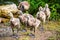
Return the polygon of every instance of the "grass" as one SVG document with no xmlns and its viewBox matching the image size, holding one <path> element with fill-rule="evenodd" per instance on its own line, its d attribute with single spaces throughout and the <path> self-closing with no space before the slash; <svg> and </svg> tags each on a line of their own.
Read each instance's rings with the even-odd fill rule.
<svg viewBox="0 0 60 40">
<path fill-rule="evenodd" d="M 48 40 L 60 40 L 60 22 L 54 21 L 56 22 L 53 21 L 51 21 L 46 24 L 44 24 L 45 31 L 46 30 L 47 30 L 55 32 L 52 36 L 47 39 Z"/>
<path fill-rule="evenodd" d="M 60 22 L 54 21 L 56 22 L 53 21 L 51 21 L 46 24 L 44 24 L 45 31 L 46 30 L 51 30 L 52 31 L 60 29 Z"/>
<path fill-rule="evenodd" d="M 43 25 L 45 31 L 50 31 L 55 32 L 54 35 L 53 35 L 46 40 L 56 40 L 60 39 L 60 22 L 56 21 L 49 21 L 49 22 Z M 29 29 L 27 28 L 26 27 L 27 31 L 28 32 L 21 32 L 19 33 L 24 36 L 20 36 L 21 37 L 17 40 L 29 40 L 30 38 L 30 37 L 26 35 L 30 33 L 31 33 Z M 25 28 L 26 26 L 21 24 L 21 30 Z M 8 23 L 6 23 L 6 26 L 10 24 Z"/>
<path fill-rule="evenodd" d="M 56 32 L 56 33 L 54 33 L 55 34 L 48 38 L 47 40 L 56 40 L 60 38 L 60 34 L 59 33 L 60 33 L 60 22 L 57 21 L 49 21 L 49 22 L 43 25 L 44 29 L 45 29 L 45 31 L 52 31 L 52 32 Z M 26 33 L 23 34 L 28 34 L 29 32 L 28 30 Z M 25 37 L 23 37 L 23 40 L 25 40 Z M 26 36 L 27 39 L 29 38 Z M 58 34 L 57 32 L 59 32 Z M 24 27 L 23 25 L 22 25 Z M 57 32 L 56 31 L 57 31 Z"/>
</svg>

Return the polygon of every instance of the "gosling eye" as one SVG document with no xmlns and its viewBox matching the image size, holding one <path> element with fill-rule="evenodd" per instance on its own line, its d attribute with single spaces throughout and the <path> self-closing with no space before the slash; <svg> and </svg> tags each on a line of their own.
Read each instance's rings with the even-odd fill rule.
<svg viewBox="0 0 60 40">
<path fill-rule="evenodd" d="M 22 4 L 21 9 L 21 11 L 24 11 L 24 6 Z"/>
</svg>

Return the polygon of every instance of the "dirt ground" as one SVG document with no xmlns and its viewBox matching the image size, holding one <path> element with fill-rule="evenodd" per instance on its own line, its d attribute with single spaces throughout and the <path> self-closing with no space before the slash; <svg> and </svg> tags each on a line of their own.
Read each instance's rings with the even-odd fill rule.
<svg viewBox="0 0 60 40">
<path fill-rule="evenodd" d="M 52 32 L 48 30 L 50 26 L 51 28 L 54 27 L 55 29 L 56 26 L 60 26 L 60 23 L 58 22 L 51 22 L 53 21 L 50 22 L 46 24 L 44 24 L 44 26 L 45 30 L 43 32 L 38 30 L 36 30 L 35 34 L 35 38 L 29 37 L 31 36 L 24 35 L 24 32 L 21 32 L 20 35 L 21 35 L 18 39 L 11 37 L 0 37 L 0 40 L 48 40 L 46 39 L 53 35 L 53 33 Z"/>
<path fill-rule="evenodd" d="M 18 38 L 18 39 L 11 37 L 0 37 L 0 40 L 46 40 L 50 35 L 51 37 L 52 33 L 48 31 L 44 32 L 42 32 L 42 33 L 38 31 L 35 36 L 35 38 L 30 37 L 25 35 L 26 36 L 23 35 Z"/>
</svg>

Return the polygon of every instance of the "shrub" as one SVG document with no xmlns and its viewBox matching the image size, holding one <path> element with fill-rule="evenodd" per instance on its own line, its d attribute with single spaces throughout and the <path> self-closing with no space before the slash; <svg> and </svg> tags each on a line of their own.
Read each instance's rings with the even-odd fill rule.
<svg viewBox="0 0 60 40">
<path fill-rule="evenodd" d="M 30 9 L 27 11 L 34 16 L 35 16 L 38 10 L 39 6 L 40 6 L 44 7 L 47 2 L 49 5 L 49 7 L 51 11 L 51 15 L 50 19 L 53 20 L 59 20 L 60 18 L 60 7 L 59 3 L 60 5 L 60 0 L 25 0 L 27 1 L 30 3 Z M 25 1 L 23 0 L 8 0 L 9 1 L 16 3 L 18 6 L 18 2 L 21 1 Z M 1 0 L 0 0 L 0 4 L 6 2 L 7 0 Z"/>
</svg>

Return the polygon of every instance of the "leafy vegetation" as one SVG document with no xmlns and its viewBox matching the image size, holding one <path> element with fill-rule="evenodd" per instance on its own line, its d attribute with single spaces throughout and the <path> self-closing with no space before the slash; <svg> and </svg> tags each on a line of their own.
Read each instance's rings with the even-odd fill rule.
<svg viewBox="0 0 60 40">
<path fill-rule="evenodd" d="M 27 0 L 30 4 L 31 7 L 30 8 L 29 13 L 33 15 L 35 15 L 37 13 L 39 6 L 40 6 L 44 7 L 47 2 L 49 4 L 50 12 L 51 10 L 51 15 L 50 19 L 53 20 L 59 20 L 60 18 L 59 19 L 60 15 L 60 11 L 59 13 L 60 7 L 59 3 L 60 5 L 59 1 L 60 2 L 59 0 Z"/>
<path fill-rule="evenodd" d="M 51 11 L 51 15 L 50 19 L 53 20 L 59 20 L 60 18 L 60 7 L 59 3 L 60 5 L 60 0 L 26 0 L 27 1 L 30 3 L 30 9 L 28 10 L 30 14 L 33 14 L 31 15 L 35 16 L 38 10 L 39 6 L 40 6 L 44 7 L 47 2 L 49 5 L 49 7 Z M 8 1 L 6 2 L 10 1 L 8 2 L 13 2 L 17 4 L 18 6 L 19 1 L 22 2 L 20 1 L 25 1 L 23 0 L 7 0 L 9 1 L 5 0 L 0 0 L 0 4 L 3 4 L 1 3 L 6 4 L 4 2 Z"/>
</svg>

